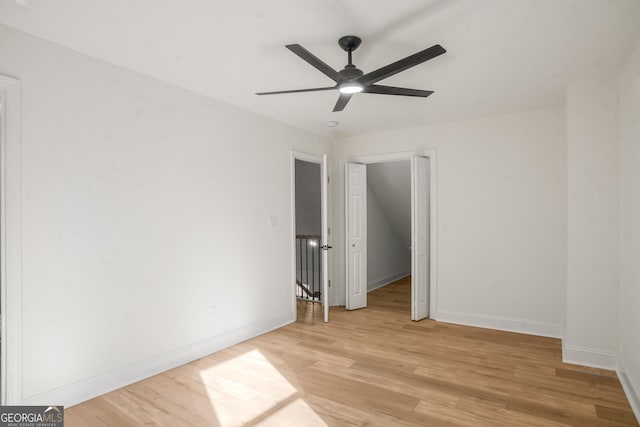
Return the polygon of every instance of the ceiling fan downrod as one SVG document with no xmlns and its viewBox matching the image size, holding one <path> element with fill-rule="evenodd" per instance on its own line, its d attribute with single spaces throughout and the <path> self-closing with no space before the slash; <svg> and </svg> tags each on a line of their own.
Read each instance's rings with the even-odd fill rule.
<svg viewBox="0 0 640 427">
<path fill-rule="evenodd" d="M 351 35 L 341 37 L 338 41 L 340 47 L 348 53 L 348 63 L 343 70 L 339 71 L 339 74 L 343 81 L 339 85 L 340 88 L 346 82 L 352 81 L 362 76 L 364 73 L 355 66 L 352 61 L 352 52 L 360 46 L 361 42 L 361 38 Z"/>
<path fill-rule="evenodd" d="M 359 37 L 351 35 L 341 37 L 338 41 L 339 46 L 348 53 L 348 65 L 352 65 L 352 52 L 358 48 L 361 44 L 361 40 Z"/>
</svg>

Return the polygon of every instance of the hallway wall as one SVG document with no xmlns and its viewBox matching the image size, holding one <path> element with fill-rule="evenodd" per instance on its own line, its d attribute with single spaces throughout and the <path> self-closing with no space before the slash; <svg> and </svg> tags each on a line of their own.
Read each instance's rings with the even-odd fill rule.
<svg viewBox="0 0 640 427">
<path fill-rule="evenodd" d="M 368 164 L 367 171 L 367 281 L 367 287 L 369 291 L 390 283 L 402 277 L 409 275 L 411 270 L 411 253 L 409 248 L 402 239 L 389 219 L 388 210 L 391 206 L 383 207 L 371 182 L 371 174 L 376 172 Z M 406 208 L 406 206 L 397 206 L 398 209 Z M 410 228 L 410 223 L 406 225 Z"/>
</svg>

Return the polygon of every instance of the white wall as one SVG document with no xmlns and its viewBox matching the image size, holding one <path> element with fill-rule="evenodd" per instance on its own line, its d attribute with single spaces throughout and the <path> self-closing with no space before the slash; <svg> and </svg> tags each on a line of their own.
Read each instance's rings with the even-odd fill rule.
<svg viewBox="0 0 640 427">
<path fill-rule="evenodd" d="M 370 177 L 371 168 L 367 167 L 367 174 L 367 286 L 368 290 L 373 290 L 410 274 L 411 265 L 410 250 L 404 245 L 402 240 L 394 228 L 386 212 L 382 207 L 375 191 L 371 184 Z"/>
<path fill-rule="evenodd" d="M 367 165 L 367 178 L 368 184 L 372 189 L 376 196 L 386 216 L 395 232 L 401 240 L 406 249 L 411 246 L 411 165 L 409 160 L 399 161 L 375 163 Z"/>
<path fill-rule="evenodd" d="M 23 326 L 22 395 L 18 402 L 71 404 L 202 355 L 295 319 L 291 263 L 290 150 L 320 154 L 331 148 L 327 141 L 299 130 L 79 54 L 0 25 L 0 72 L 22 80 L 22 198 Z M 278 216 L 279 227 L 268 229 L 268 216 Z"/>
<path fill-rule="evenodd" d="M 629 398 L 635 405 L 636 416 L 640 418 L 640 341 L 639 337 L 640 325 L 640 158 L 640 41 L 632 53 L 627 65 L 623 71 L 621 84 L 622 94 L 621 112 L 622 116 L 621 137 L 621 251 L 619 347 L 621 367 L 634 390 L 633 394 L 628 393 Z"/>
<path fill-rule="evenodd" d="M 333 148 L 336 161 L 334 172 L 340 179 L 334 181 L 334 192 L 343 191 L 344 183 L 340 165 L 345 159 L 374 154 L 437 149 L 437 179 L 438 217 L 437 310 L 433 318 L 556 336 L 560 335 L 564 318 L 566 269 L 566 153 L 564 112 L 562 108 L 550 109 L 485 118 L 477 120 L 407 129 L 362 136 L 336 141 Z M 344 302 L 344 242 L 341 238 L 343 197 L 337 197 L 334 206 L 335 229 L 333 290 L 335 303 Z"/>
<path fill-rule="evenodd" d="M 618 346 L 617 325 L 618 321 L 619 221 L 619 141 L 620 109 L 619 80 L 617 76 L 603 76 L 569 83 L 567 94 L 568 196 L 568 244 L 566 329 L 564 339 L 564 360 L 573 362 L 615 368 Z"/>
</svg>

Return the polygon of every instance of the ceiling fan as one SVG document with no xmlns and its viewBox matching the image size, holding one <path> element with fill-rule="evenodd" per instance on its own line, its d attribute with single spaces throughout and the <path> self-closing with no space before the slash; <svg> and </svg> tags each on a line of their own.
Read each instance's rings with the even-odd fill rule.
<svg viewBox="0 0 640 427">
<path fill-rule="evenodd" d="M 350 35 L 339 38 L 338 45 L 348 53 L 348 63 L 342 70 L 338 72 L 300 45 L 296 43 L 284 46 L 337 83 L 333 86 L 315 88 L 255 93 L 258 95 L 266 95 L 322 91 L 338 89 L 340 94 L 333 111 L 342 111 L 354 94 L 359 92 L 368 93 L 420 97 L 428 97 L 433 91 L 379 85 L 375 83 L 445 53 L 445 49 L 438 44 L 428 48 L 366 74 L 352 63 L 352 53 L 361 45 L 361 39 L 356 36 Z"/>
</svg>

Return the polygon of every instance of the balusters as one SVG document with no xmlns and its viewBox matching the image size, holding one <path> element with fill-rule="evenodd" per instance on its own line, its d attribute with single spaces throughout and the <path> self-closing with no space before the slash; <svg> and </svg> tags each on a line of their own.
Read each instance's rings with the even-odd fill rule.
<svg viewBox="0 0 640 427">
<path fill-rule="evenodd" d="M 296 296 L 300 299 L 317 302 L 321 301 L 322 258 L 320 252 L 320 236 L 314 235 L 297 235 L 296 238 L 296 277 L 297 287 Z"/>
</svg>

